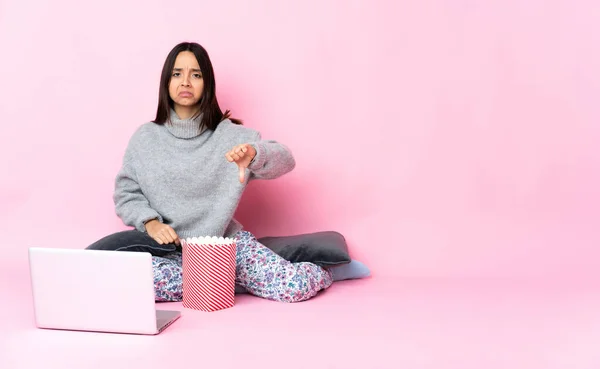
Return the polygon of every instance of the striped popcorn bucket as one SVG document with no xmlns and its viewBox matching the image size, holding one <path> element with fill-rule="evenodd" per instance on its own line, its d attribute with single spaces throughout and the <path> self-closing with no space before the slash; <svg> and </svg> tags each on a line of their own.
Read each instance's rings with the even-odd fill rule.
<svg viewBox="0 0 600 369">
<path fill-rule="evenodd" d="M 235 294 L 236 254 L 236 245 L 234 239 L 211 237 L 196 237 L 181 240 L 182 250 L 183 284 L 182 289 L 183 295 L 182 304 L 184 308 L 210 312 L 233 307 Z"/>
</svg>

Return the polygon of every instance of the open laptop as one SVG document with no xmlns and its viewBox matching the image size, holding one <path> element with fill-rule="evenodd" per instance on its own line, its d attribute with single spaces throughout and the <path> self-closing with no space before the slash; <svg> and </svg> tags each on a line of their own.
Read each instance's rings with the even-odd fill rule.
<svg viewBox="0 0 600 369">
<path fill-rule="evenodd" d="M 111 251 L 98 250 L 46 248 L 30 247 L 29 252 L 29 260 L 35 319 L 37 328 L 152 335 L 158 334 L 180 317 L 180 311 L 156 310 L 151 254 L 143 252 Z"/>
</svg>

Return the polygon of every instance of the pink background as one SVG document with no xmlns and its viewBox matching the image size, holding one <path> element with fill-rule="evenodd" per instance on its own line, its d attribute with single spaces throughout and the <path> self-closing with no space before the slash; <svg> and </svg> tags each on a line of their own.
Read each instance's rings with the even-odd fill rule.
<svg viewBox="0 0 600 369">
<path fill-rule="evenodd" d="M 0 1 L 0 118 L 0 154 L 3 160 L 0 182 L 0 236 L 3 260 L 25 262 L 29 246 L 81 248 L 107 234 L 123 228 L 112 205 L 113 181 L 129 136 L 141 124 L 154 117 L 160 68 L 168 51 L 181 40 L 197 41 L 207 48 L 215 66 L 220 104 L 267 137 L 289 144 L 297 159 L 297 170 L 280 180 L 252 184 L 238 216 L 258 237 L 337 229 L 347 237 L 353 257 L 368 263 L 375 275 L 451 277 L 484 276 L 591 277 L 598 263 L 600 190 L 600 108 L 597 100 L 600 95 L 600 3 L 593 1 L 546 0 L 444 1 L 178 1 L 120 1 L 108 6 L 99 2 L 4 0 Z"/>
</svg>

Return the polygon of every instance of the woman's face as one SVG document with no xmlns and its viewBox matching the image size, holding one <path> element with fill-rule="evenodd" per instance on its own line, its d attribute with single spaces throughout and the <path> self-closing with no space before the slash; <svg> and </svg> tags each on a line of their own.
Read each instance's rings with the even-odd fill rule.
<svg viewBox="0 0 600 369">
<path fill-rule="evenodd" d="M 191 51 L 183 51 L 177 56 L 172 73 L 169 88 L 169 94 L 175 105 L 189 108 L 198 104 L 202 95 L 204 83 L 200 68 L 195 56 Z"/>
</svg>

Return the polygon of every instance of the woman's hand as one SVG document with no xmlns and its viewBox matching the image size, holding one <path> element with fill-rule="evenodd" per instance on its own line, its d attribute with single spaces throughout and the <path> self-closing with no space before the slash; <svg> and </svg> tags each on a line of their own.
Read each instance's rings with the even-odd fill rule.
<svg viewBox="0 0 600 369">
<path fill-rule="evenodd" d="M 160 244 L 167 244 L 174 243 L 178 245 L 180 244 L 179 238 L 173 228 L 167 225 L 160 222 L 156 219 L 146 222 L 145 225 L 146 230 L 150 236 Z"/>
<path fill-rule="evenodd" d="M 225 156 L 229 162 L 234 162 L 238 165 L 239 171 L 239 178 L 241 183 L 243 183 L 245 175 L 245 170 L 250 164 L 256 155 L 256 150 L 252 145 L 248 144 L 236 145 L 231 151 L 229 151 Z"/>
</svg>

